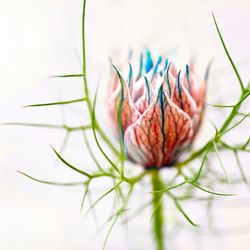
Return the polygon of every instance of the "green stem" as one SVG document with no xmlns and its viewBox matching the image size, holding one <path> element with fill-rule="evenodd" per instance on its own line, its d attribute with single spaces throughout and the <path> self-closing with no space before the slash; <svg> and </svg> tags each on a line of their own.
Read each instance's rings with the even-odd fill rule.
<svg viewBox="0 0 250 250">
<path fill-rule="evenodd" d="M 250 94 L 249 90 L 244 90 L 240 97 L 238 102 L 232 109 L 229 115 L 221 127 L 218 132 L 217 139 L 216 138 L 217 142 L 221 137 L 225 131 L 231 123 L 234 118 L 238 115 L 238 112 L 241 106 L 244 101 Z M 208 141 L 205 145 L 198 150 L 193 153 L 190 157 L 182 162 L 177 163 L 177 167 L 181 167 L 188 164 L 190 162 L 194 160 L 198 156 L 202 154 L 211 144 L 214 140 L 213 138 L 212 140 Z"/>
<path fill-rule="evenodd" d="M 88 0 L 83 0 L 82 17 L 82 52 L 83 66 L 82 70 L 83 72 L 82 74 L 84 86 L 84 94 L 86 101 L 86 102 L 90 116 L 92 115 L 93 109 L 91 101 L 89 97 L 89 92 L 87 78 L 87 65 L 86 58 L 85 31 L 85 21 L 86 1 Z M 119 155 L 119 152 L 115 147 L 110 140 L 103 131 L 97 121 L 95 119 L 95 127 L 104 141 L 116 155 Z"/>
<path fill-rule="evenodd" d="M 119 156 L 120 154 L 119 150 L 113 145 L 111 141 L 101 128 L 96 119 L 95 121 L 95 125 L 97 130 L 99 134 L 103 140 L 109 147 L 113 152 L 114 154 Z"/>
<path fill-rule="evenodd" d="M 164 193 L 159 192 L 155 193 L 155 191 L 161 190 L 163 186 L 163 185 L 160 178 L 160 174 L 159 170 L 153 170 L 152 173 L 152 183 L 153 197 L 152 201 L 153 217 L 153 231 L 156 243 L 157 250 L 164 250 L 164 234 L 163 236 L 164 220 L 163 208 L 162 195 Z"/>
<path fill-rule="evenodd" d="M 244 90 L 240 97 L 239 101 L 233 108 L 230 114 L 227 119 L 226 119 L 224 123 L 219 131 L 219 134 L 224 132 L 232 121 L 236 115 L 237 115 L 242 103 L 243 103 L 243 102 L 249 95 L 249 90 Z"/>
</svg>

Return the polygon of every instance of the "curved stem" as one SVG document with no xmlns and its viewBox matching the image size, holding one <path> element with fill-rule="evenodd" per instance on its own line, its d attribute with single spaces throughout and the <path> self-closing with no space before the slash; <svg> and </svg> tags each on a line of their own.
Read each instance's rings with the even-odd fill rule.
<svg viewBox="0 0 250 250">
<path fill-rule="evenodd" d="M 83 59 L 82 73 L 84 88 L 84 95 L 85 99 L 88 109 L 90 116 L 92 115 L 93 109 L 91 101 L 89 97 L 89 92 L 87 78 L 87 65 L 86 54 L 85 35 L 85 21 L 86 1 L 88 0 L 83 0 L 82 15 L 82 61 Z M 101 137 L 104 141 L 116 155 L 119 155 L 119 152 L 109 139 L 101 128 L 97 121 L 95 119 L 95 127 L 99 133 Z"/>
<path fill-rule="evenodd" d="M 218 141 L 231 123 L 234 118 L 238 115 L 238 112 L 242 104 L 247 97 L 250 96 L 250 92 L 249 90 L 245 90 L 241 95 L 238 102 L 236 104 L 232 109 L 229 115 L 224 122 L 218 132 L 217 139 Z M 188 164 L 190 162 L 194 160 L 198 156 L 202 154 L 211 144 L 214 140 L 213 138 L 212 140 L 210 140 L 202 147 L 198 150 L 191 154 L 191 156 L 182 162 L 177 163 L 177 165 L 176 166 L 180 168 L 181 167 Z"/>
<path fill-rule="evenodd" d="M 156 249 L 158 250 L 162 250 L 166 249 L 164 246 L 164 235 L 163 231 L 164 227 L 164 216 L 163 209 L 162 194 L 164 193 L 158 192 L 156 193 L 155 191 L 161 190 L 163 186 L 160 178 L 160 174 L 159 170 L 153 170 L 152 173 L 152 184 L 153 196 L 152 203 L 153 215 L 152 213 L 153 224 L 152 226 L 156 244 Z"/>
<path fill-rule="evenodd" d="M 241 105 L 244 101 L 250 94 L 249 90 L 244 90 L 239 99 L 239 101 L 233 108 L 227 119 L 226 119 L 221 128 L 219 131 L 219 134 L 224 132 L 228 127 L 229 125 L 237 114 L 238 114 L 239 108 L 240 110 Z"/>
</svg>

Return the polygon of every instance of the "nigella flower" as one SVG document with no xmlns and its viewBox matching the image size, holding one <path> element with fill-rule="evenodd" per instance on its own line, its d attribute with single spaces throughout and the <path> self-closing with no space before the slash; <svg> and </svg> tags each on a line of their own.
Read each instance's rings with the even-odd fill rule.
<svg viewBox="0 0 250 250">
<path fill-rule="evenodd" d="M 121 125 L 124 144 L 128 158 L 133 161 L 145 167 L 152 167 L 159 168 L 165 166 L 169 166 L 176 162 L 181 152 L 192 144 L 193 140 L 199 129 L 203 113 L 206 88 L 206 81 L 199 81 L 195 75 L 193 67 L 186 65 L 185 70 L 178 70 L 172 61 L 165 60 L 160 56 L 154 64 L 150 52 L 147 50 L 145 56 L 141 55 L 137 74 L 135 75 L 131 64 L 129 64 L 129 71 L 127 79 L 121 82 L 118 74 L 115 74 L 110 84 L 109 103 L 111 117 L 115 124 L 118 132 L 118 109 L 121 108 Z M 122 92 L 122 100 L 120 103 L 121 97 Z"/>
</svg>

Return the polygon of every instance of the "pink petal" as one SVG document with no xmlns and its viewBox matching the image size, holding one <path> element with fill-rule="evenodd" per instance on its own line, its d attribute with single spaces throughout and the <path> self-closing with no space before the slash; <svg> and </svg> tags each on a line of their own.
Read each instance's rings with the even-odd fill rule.
<svg viewBox="0 0 250 250">
<path fill-rule="evenodd" d="M 125 132 L 124 140 L 129 158 L 147 167 L 159 167 L 172 164 L 176 160 L 177 154 L 183 147 L 187 145 L 192 137 L 193 132 L 191 119 L 190 119 L 189 115 L 184 112 L 172 102 L 165 92 L 162 92 L 163 102 L 160 103 L 159 96 L 155 97 L 153 101 L 143 115 L 133 124 L 129 126 Z"/>
<path fill-rule="evenodd" d="M 123 132 L 124 132 L 127 127 L 138 119 L 141 114 L 139 113 L 134 104 L 132 101 L 129 88 L 125 82 L 123 85 L 123 98 L 122 103 L 121 120 L 121 124 Z M 118 133 L 118 116 L 121 98 L 121 86 L 119 78 L 118 77 L 119 86 L 116 81 L 115 85 L 116 87 L 113 92 L 109 98 L 108 104 L 110 108 L 109 110 L 110 116 L 116 129 L 116 133 Z"/>
<path fill-rule="evenodd" d="M 129 93 L 128 87 L 125 83 L 123 86 L 123 91 L 124 97 L 122 103 L 122 109 L 121 113 L 122 115 L 122 119 L 121 124 L 122 122 L 122 128 L 123 132 L 125 131 L 127 127 L 136 121 L 141 115 L 136 108 L 133 102 Z M 120 102 L 120 98 L 118 98 L 119 100 Z M 118 106 L 119 108 L 119 104 L 118 102 Z"/>
<path fill-rule="evenodd" d="M 201 107 L 203 104 L 205 96 L 206 88 L 206 83 L 203 81 L 199 81 L 195 75 L 194 75 L 192 67 L 190 67 L 188 76 L 187 74 L 183 74 L 181 78 L 181 81 L 186 88 L 187 89 L 189 89 L 189 93 L 191 96 L 195 101 L 197 105 L 197 107 Z M 189 84 L 189 88 L 188 86 Z"/>
<path fill-rule="evenodd" d="M 180 76 L 180 71 L 179 74 L 177 77 L 177 79 L 171 96 L 171 100 L 181 109 L 191 117 L 191 118 L 196 114 L 197 110 L 197 106 L 195 101 L 189 93 L 188 91 L 182 82 Z"/>
</svg>

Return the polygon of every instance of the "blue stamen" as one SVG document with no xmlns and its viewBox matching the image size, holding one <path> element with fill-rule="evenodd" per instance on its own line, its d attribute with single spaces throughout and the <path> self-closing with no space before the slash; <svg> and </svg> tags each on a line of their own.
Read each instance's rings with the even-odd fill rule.
<svg viewBox="0 0 250 250">
<path fill-rule="evenodd" d="M 129 63 L 129 73 L 128 86 L 129 88 L 131 86 L 132 76 L 133 78 L 133 73 L 131 63 Z"/>
<path fill-rule="evenodd" d="M 133 51 L 130 47 L 128 54 L 128 61 L 130 61 L 132 59 L 133 55 Z"/>
<path fill-rule="evenodd" d="M 211 62 L 208 63 L 207 69 L 206 67 L 205 78 L 205 82 L 207 83 L 209 76 L 211 66 L 213 62 L 213 59 L 209 61 Z"/>
<path fill-rule="evenodd" d="M 168 58 L 166 58 L 165 63 L 164 71 L 165 70 L 166 70 L 168 66 Z"/>
<path fill-rule="evenodd" d="M 171 91 L 169 77 L 169 73 L 170 67 L 172 62 L 171 61 L 168 65 L 166 75 L 166 81 L 168 85 L 169 94 L 171 97 Z"/>
<path fill-rule="evenodd" d="M 164 156 L 165 150 L 165 112 L 164 114 L 167 103 L 167 100 L 163 90 L 163 86 L 161 86 L 158 93 L 158 99 L 160 104 L 161 116 L 161 126 L 162 140 L 163 138 L 162 145 L 162 152 Z"/>
<path fill-rule="evenodd" d="M 163 57 L 159 56 L 155 67 L 154 70 L 151 81 L 152 82 L 156 73 L 157 73 L 158 67 L 162 60 L 162 58 Z"/>
<path fill-rule="evenodd" d="M 148 106 L 150 103 L 150 91 L 148 79 L 147 79 L 145 75 L 144 77 L 147 90 L 148 100 Z"/>
<path fill-rule="evenodd" d="M 183 106 L 182 99 L 181 88 L 180 79 L 181 69 L 178 74 L 177 82 L 178 84 L 177 83 L 179 96 L 180 98 L 180 102 L 182 110 L 183 110 Z"/>
<path fill-rule="evenodd" d="M 139 73 L 137 77 L 138 80 L 142 75 L 143 65 L 143 55 L 141 52 L 140 57 L 140 62 L 139 69 Z"/>
<path fill-rule="evenodd" d="M 189 74 L 189 67 L 187 63 L 186 68 L 186 74 L 188 85 L 188 90 L 190 94 L 191 91 L 190 81 Z"/>
<path fill-rule="evenodd" d="M 147 50 L 146 53 L 146 59 L 145 70 L 147 74 L 152 68 L 153 66 L 153 61 L 149 50 Z"/>
</svg>

